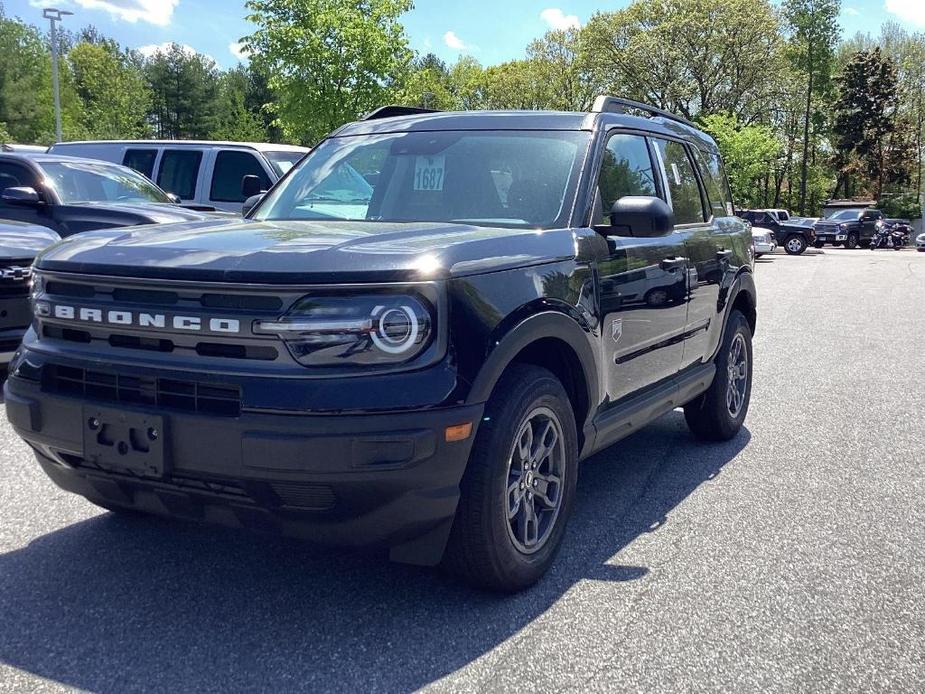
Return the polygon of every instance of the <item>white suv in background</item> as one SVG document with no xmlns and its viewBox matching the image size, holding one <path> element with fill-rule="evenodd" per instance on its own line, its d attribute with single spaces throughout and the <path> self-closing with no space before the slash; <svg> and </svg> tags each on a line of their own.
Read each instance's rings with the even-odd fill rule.
<svg viewBox="0 0 925 694">
<path fill-rule="evenodd" d="M 240 212 L 247 196 L 241 186 L 244 176 L 257 176 L 261 189 L 266 190 L 308 152 L 310 148 L 279 144 L 206 141 L 127 140 L 123 141 L 84 141 L 56 143 L 49 149 L 50 153 L 108 161 L 129 166 L 153 180 L 163 189 L 178 196 L 184 205 Z"/>
</svg>

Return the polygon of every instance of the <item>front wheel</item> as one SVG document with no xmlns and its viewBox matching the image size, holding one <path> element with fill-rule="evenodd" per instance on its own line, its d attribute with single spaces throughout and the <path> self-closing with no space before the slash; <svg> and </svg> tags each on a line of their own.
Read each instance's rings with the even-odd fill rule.
<svg viewBox="0 0 925 694">
<path fill-rule="evenodd" d="M 539 580 L 552 564 L 559 549 L 573 504 L 576 485 L 578 449 L 575 419 L 565 390 L 552 373 L 539 367 L 515 364 L 500 379 L 486 408 L 461 485 L 461 494 L 443 565 L 460 578 L 477 587 L 506 592 L 524 589 Z"/>
<path fill-rule="evenodd" d="M 740 311 L 734 310 L 730 315 L 720 350 L 715 360 L 716 372 L 713 382 L 708 390 L 684 406 L 685 419 L 691 431 L 701 440 L 718 441 L 729 440 L 737 434 L 742 426 L 749 407 L 752 378 L 752 334 L 748 321 Z"/>
<path fill-rule="evenodd" d="M 859 243 L 858 235 L 855 233 L 850 233 L 847 238 L 846 243 L 846 247 L 849 249 L 854 249 L 858 247 Z"/>
<path fill-rule="evenodd" d="M 785 243 L 785 250 L 788 254 L 795 255 L 801 254 L 806 250 L 807 244 L 803 237 L 797 235 L 793 235 L 788 237 Z"/>
</svg>

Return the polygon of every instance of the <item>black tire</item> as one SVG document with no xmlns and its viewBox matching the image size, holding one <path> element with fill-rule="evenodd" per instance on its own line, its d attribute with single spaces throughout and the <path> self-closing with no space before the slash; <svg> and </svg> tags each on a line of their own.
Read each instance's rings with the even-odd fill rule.
<svg viewBox="0 0 925 694">
<path fill-rule="evenodd" d="M 785 252 L 791 255 L 800 255 L 806 250 L 807 246 L 806 240 L 802 236 L 795 234 L 788 236 L 784 243 Z"/>
<path fill-rule="evenodd" d="M 740 430 L 747 414 L 752 384 L 752 333 L 746 318 L 740 311 L 734 310 L 730 316 L 719 352 L 715 360 L 716 374 L 710 388 L 704 393 L 684 406 L 685 418 L 690 429 L 698 438 L 708 441 L 724 441 L 733 438 Z M 741 389 L 741 403 L 734 413 L 726 402 L 730 387 L 730 360 L 732 348 L 740 337 L 743 342 L 742 347 L 746 355 L 744 388 Z"/>
<path fill-rule="evenodd" d="M 565 390 L 552 373 L 536 366 L 514 364 L 509 367 L 496 386 L 486 408 L 461 485 L 461 497 L 442 565 L 457 577 L 476 587 L 503 592 L 514 592 L 528 587 L 540 579 L 552 564 L 559 549 L 574 501 L 577 475 L 578 444 L 574 415 Z M 560 483 L 558 487 L 558 512 L 546 518 L 550 521 L 541 537 L 542 522 L 537 521 L 537 543 L 532 551 L 524 551 L 517 546 L 512 523 L 520 523 L 527 507 L 520 508 L 527 494 L 513 487 L 526 476 L 516 476 L 512 461 L 518 454 L 518 437 L 534 420 L 528 416 L 538 411 L 551 414 L 558 420 L 563 447 L 557 457 L 561 464 Z M 522 509 L 518 516 L 508 516 L 511 506 Z M 512 503 L 511 489 L 515 495 L 521 494 L 521 501 Z M 529 504 L 541 504 L 537 495 Z M 545 468 L 541 461 L 537 474 Z"/>
<path fill-rule="evenodd" d="M 846 248 L 850 249 L 854 249 L 858 247 L 859 243 L 858 236 L 856 232 L 852 232 L 848 234 L 847 239 L 845 243 Z"/>
<path fill-rule="evenodd" d="M 817 242 L 819 241 L 813 243 L 814 248 L 819 249 L 823 248 L 824 245 L 826 245 L 822 242 Z"/>
</svg>

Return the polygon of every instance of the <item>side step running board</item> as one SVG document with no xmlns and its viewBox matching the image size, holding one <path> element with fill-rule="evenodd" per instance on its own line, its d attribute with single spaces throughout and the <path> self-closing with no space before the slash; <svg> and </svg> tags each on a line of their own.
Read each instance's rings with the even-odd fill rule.
<svg viewBox="0 0 925 694">
<path fill-rule="evenodd" d="M 715 365 L 710 363 L 695 367 L 668 380 L 649 391 L 629 399 L 596 416 L 593 422 L 595 436 L 592 446 L 585 446 L 584 458 L 609 446 L 632 433 L 642 428 L 669 411 L 688 402 L 707 390 L 712 383 L 715 373 Z"/>
</svg>

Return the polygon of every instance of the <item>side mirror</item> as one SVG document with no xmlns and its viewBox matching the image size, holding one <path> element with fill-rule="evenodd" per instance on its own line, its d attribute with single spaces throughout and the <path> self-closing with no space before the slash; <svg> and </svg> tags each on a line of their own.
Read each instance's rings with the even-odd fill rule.
<svg viewBox="0 0 925 694">
<path fill-rule="evenodd" d="M 242 209 L 242 216 L 247 216 L 250 212 L 263 198 L 266 194 L 261 192 L 261 193 L 248 197 L 244 203 Z"/>
<path fill-rule="evenodd" d="M 674 229 L 674 217 L 673 212 L 666 202 L 659 198 L 651 196 L 626 196 L 619 199 L 614 203 L 610 213 L 611 224 L 614 235 L 634 237 L 656 237 L 670 234 Z"/>
<path fill-rule="evenodd" d="M 246 175 L 242 178 L 241 187 L 242 194 L 246 199 L 256 195 L 265 192 L 263 184 L 260 178 L 255 175 Z"/>
<path fill-rule="evenodd" d="M 3 190 L 2 195 L 2 200 L 8 204 L 26 206 L 35 206 L 40 204 L 41 200 L 37 191 L 31 187 L 10 187 Z"/>
<path fill-rule="evenodd" d="M 173 204 L 177 204 L 177 205 L 181 204 L 181 199 L 178 195 L 171 193 L 167 193 L 168 200 L 169 199 Z"/>
</svg>

